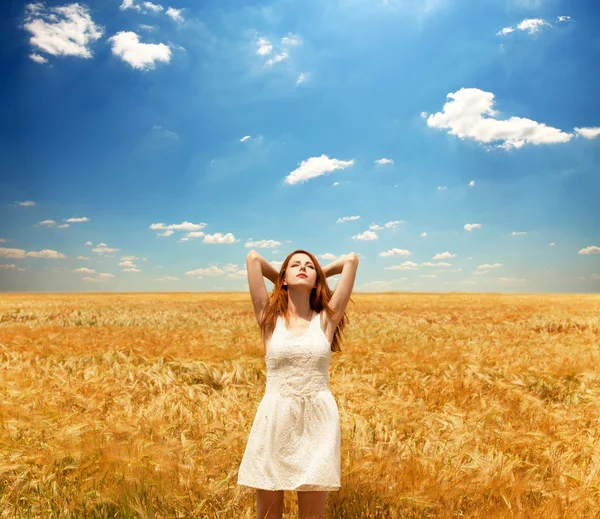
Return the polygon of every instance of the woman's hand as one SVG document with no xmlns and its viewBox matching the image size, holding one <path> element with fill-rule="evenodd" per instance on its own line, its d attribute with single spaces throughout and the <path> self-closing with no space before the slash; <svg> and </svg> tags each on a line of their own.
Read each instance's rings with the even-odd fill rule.
<svg viewBox="0 0 600 519">
<path fill-rule="evenodd" d="M 278 271 L 263 257 L 259 253 L 255 251 L 250 251 L 254 253 L 253 257 L 257 259 L 260 263 L 263 276 L 274 284 L 275 284 L 278 277 Z"/>
</svg>

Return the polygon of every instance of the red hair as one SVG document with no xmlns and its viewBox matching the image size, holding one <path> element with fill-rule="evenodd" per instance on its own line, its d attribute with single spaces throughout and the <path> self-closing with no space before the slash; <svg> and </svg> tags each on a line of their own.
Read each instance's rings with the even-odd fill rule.
<svg viewBox="0 0 600 519">
<path fill-rule="evenodd" d="M 297 253 L 303 253 L 309 256 L 315 267 L 317 278 L 315 286 L 311 291 L 310 298 L 310 305 L 311 309 L 318 313 L 324 310 L 329 317 L 333 318 L 335 314 L 334 310 L 328 304 L 331 299 L 333 292 L 329 287 L 326 280 L 326 276 L 315 256 L 306 250 L 298 249 L 288 255 L 283 262 L 277 278 L 275 284 L 274 288 L 263 311 L 260 326 L 263 342 L 266 335 L 274 330 L 278 316 L 284 316 L 287 321 L 288 311 L 288 299 L 287 286 L 282 284 L 285 278 L 287 267 L 293 255 Z M 331 351 L 337 352 L 341 352 L 340 343 L 341 339 L 341 335 L 348 321 L 346 314 L 345 312 L 335 330 L 331 345 Z"/>
</svg>

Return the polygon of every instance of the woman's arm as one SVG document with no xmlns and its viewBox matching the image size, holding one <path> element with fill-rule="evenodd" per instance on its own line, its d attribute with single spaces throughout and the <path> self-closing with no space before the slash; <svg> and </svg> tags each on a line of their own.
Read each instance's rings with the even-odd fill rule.
<svg viewBox="0 0 600 519">
<path fill-rule="evenodd" d="M 345 263 L 352 259 L 352 253 L 350 253 L 341 257 L 327 265 L 322 268 L 325 273 L 326 277 L 342 273 L 343 268 Z"/>
<path fill-rule="evenodd" d="M 278 276 L 278 272 L 265 258 L 261 256 L 258 252 L 254 251 L 257 259 L 259 260 L 261 266 L 263 277 L 265 277 L 269 280 L 274 284 L 275 284 Z"/>
</svg>

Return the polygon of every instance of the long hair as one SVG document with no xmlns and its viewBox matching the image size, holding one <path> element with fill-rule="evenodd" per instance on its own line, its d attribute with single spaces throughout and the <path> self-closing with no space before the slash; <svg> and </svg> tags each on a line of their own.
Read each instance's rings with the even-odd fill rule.
<svg viewBox="0 0 600 519">
<path fill-rule="evenodd" d="M 297 253 L 303 253 L 309 256 L 315 267 L 317 275 L 316 283 L 310 294 L 310 308 L 318 313 L 324 310 L 329 317 L 333 318 L 335 314 L 334 310 L 328 304 L 333 294 L 327 283 L 325 274 L 315 256 L 306 250 L 298 249 L 288 255 L 283 262 L 274 286 L 263 312 L 260 325 L 263 342 L 268 333 L 274 332 L 278 316 L 288 317 L 288 288 L 283 284 L 286 274 L 287 267 L 293 255 Z M 348 321 L 347 317 L 345 312 L 334 333 L 331 345 L 331 351 L 340 352 L 341 335 Z"/>
</svg>

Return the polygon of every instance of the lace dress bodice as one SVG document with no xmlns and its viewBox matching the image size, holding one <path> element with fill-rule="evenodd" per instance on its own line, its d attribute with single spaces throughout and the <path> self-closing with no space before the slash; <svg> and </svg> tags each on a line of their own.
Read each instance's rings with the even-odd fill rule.
<svg viewBox="0 0 600 519">
<path fill-rule="evenodd" d="M 277 318 L 277 323 L 269 342 L 266 355 L 267 375 L 266 393 L 278 393 L 286 395 L 303 396 L 308 396 L 320 391 L 329 391 L 328 373 L 331 356 L 331 346 L 320 326 L 320 313 L 314 312 L 308 328 L 302 335 L 294 335 L 286 329 L 283 315 Z"/>
</svg>

